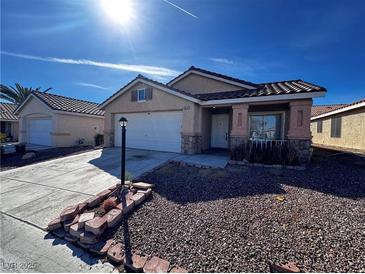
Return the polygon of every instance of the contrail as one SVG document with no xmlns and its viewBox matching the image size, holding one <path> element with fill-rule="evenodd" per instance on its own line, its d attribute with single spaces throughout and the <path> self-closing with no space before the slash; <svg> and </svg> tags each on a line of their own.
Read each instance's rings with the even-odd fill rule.
<svg viewBox="0 0 365 274">
<path fill-rule="evenodd" d="M 19 58 L 49 62 L 68 64 L 79 65 L 86 65 L 107 68 L 128 71 L 143 73 L 151 75 L 166 76 L 166 77 L 175 76 L 179 74 L 179 72 L 174 70 L 162 67 L 149 66 L 145 65 L 137 65 L 118 63 L 114 63 L 102 62 L 84 59 L 71 59 L 52 57 L 43 57 L 16 53 L 4 51 L 0 51 L 2 55 L 12 56 Z"/>
<path fill-rule="evenodd" d="M 95 88 L 104 90 L 108 90 L 108 88 L 98 85 L 89 83 L 81 82 L 77 82 L 73 84 L 77 85 L 82 86 Z"/>
<path fill-rule="evenodd" d="M 175 4 L 167 0 L 161 0 L 171 5 L 185 13 L 197 19 L 198 19 L 198 16 L 195 15 L 186 10 Z"/>
</svg>

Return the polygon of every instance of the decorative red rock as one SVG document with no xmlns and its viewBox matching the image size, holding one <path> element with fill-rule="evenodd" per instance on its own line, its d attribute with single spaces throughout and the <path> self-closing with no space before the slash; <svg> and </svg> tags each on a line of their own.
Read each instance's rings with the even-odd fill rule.
<svg viewBox="0 0 365 274">
<path fill-rule="evenodd" d="M 108 258 L 112 261 L 116 263 L 121 264 L 122 263 L 124 258 L 124 254 L 123 247 L 121 243 L 119 243 L 115 245 L 111 247 L 110 247 L 107 253 Z"/>
<path fill-rule="evenodd" d="M 127 262 L 126 259 L 127 258 L 124 258 L 124 262 L 125 266 L 126 266 L 132 270 L 136 272 L 140 272 L 142 271 L 144 266 L 147 261 L 148 257 L 147 256 L 143 256 L 139 255 L 133 253 L 132 255 L 131 262 Z"/>
<path fill-rule="evenodd" d="M 170 273 L 187 273 L 189 272 L 185 269 L 178 266 L 176 266 L 172 268 L 169 272 Z"/>
<path fill-rule="evenodd" d="M 294 262 L 289 262 L 285 264 L 271 264 L 270 267 L 270 272 L 279 273 L 300 273 L 300 270 Z"/>
<path fill-rule="evenodd" d="M 75 218 L 78 212 L 78 205 L 67 206 L 61 213 L 60 216 L 60 220 L 62 221 L 71 220 Z"/>
<path fill-rule="evenodd" d="M 85 230 L 91 232 L 96 235 L 98 235 L 102 234 L 107 227 L 107 225 L 106 218 L 102 217 L 95 217 L 94 219 L 90 220 L 85 223 Z"/>
<path fill-rule="evenodd" d="M 85 244 L 89 244 L 92 245 L 97 243 L 98 241 L 98 237 L 92 233 L 90 232 L 86 232 L 86 231 L 80 234 L 80 242 Z"/>
<path fill-rule="evenodd" d="M 144 193 L 138 192 L 132 196 L 131 199 L 132 200 L 133 200 L 136 206 L 140 204 L 144 201 L 146 197 L 145 197 Z"/>
<path fill-rule="evenodd" d="M 80 234 L 84 232 L 84 229 L 79 227 L 79 223 L 76 223 L 71 226 L 70 225 L 69 233 L 73 236 L 77 238 L 80 238 Z"/>
<path fill-rule="evenodd" d="M 152 189 L 150 188 L 146 190 L 138 190 L 137 193 L 142 193 L 147 197 L 151 195 L 152 193 Z"/>
<path fill-rule="evenodd" d="M 113 209 L 103 216 L 106 218 L 107 224 L 108 227 L 112 227 L 116 225 L 121 221 L 123 217 L 123 213 L 122 210 L 118 209 Z"/>
<path fill-rule="evenodd" d="M 107 189 L 95 195 L 98 196 L 102 199 L 100 200 L 102 200 L 106 199 L 108 196 L 112 191 L 108 189 Z"/>
<path fill-rule="evenodd" d="M 47 228 L 49 231 L 58 229 L 58 228 L 62 227 L 61 221 L 60 218 L 57 218 L 48 223 Z"/>
<path fill-rule="evenodd" d="M 97 243 L 90 247 L 90 251 L 99 255 L 105 255 L 113 243 L 113 239 L 110 239 L 106 241 L 104 240 L 102 241 Z"/>
<path fill-rule="evenodd" d="M 78 221 L 79 225 L 80 228 L 84 227 L 85 223 L 86 222 L 93 219 L 95 217 L 95 213 L 93 212 L 89 212 L 81 214 Z"/>
<path fill-rule="evenodd" d="M 65 221 L 63 225 L 63 226 L 65 230 L 66 231 L 68 232 L 70 228 L 73 224 L 77 223 L 79 219 L 79 215 L 76 215 L 76 217 L 74 219 Z"/>
<path fill-rule="evenodd" d="M 93 196 L 84 201 L 84 204 L 85 202 L 88 206 L 89 207 L 93 207 L 100 203 L 102 200 L 103 199 L 99 196 Z"/>
<path fill-rule="evenodd" d="M 167 273 L 169 268 L 170 264 L 168 261 L 161 259 L 155 256 L 152 257 L 152 258 L 147 261 L 143 268 L 143 271 L 147 273 Z"/>
<path fill-rule="evenodd" d="M 69 234 L 66 234 L 64 237 L 64 239 L 70 242 L 75 242 L 79 239 Z"/>
<path fill-rule="evenodd" d="M 87 203 L 79 203 L 78 208 L 79 213 L 78 211 L 79 215 L 80 214 L 84 212 L 84 211 L 87 207 Z"/>
<path fill-rule="evenodd" d="M 133 210 L 134 205 L 134 201 L 128 198 L 126 198 L 126 205 L 127 206 L 123 207 L 123 203 L 122 202 L 117 205 L 117 208 L 123 211 L 123 215 L 124 214 L 128 213 L 132 208 Z"/>
<path fill-rule="evenodd" d="M 88 250 L 93 246 L 90 244 L 86 244 L 79 241 L 76 243 L 81 247 L 86 250 Z"/>
</svg>

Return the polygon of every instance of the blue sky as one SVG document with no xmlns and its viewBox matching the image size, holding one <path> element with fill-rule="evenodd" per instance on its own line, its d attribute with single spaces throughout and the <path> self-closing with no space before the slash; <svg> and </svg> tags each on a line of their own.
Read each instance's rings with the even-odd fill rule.
<svg viewBox="0 0 365 274">
<path fill-rule="evenodd" d="M 192 65 L 258 83 L 283 80 L 301 79 L 326 87 L 328 91 L 326 97 L 315 100 L 315 104 L 348 103 L 365 97 L 365 22 L 362 17 L 365 12 L 365 1 L 357 0 L 331 1 L 245 0 L 164 0 L 132 1 L 130 13 L 124 15 L 123 23 L 116 22 L 102 7 L 102 2 L 90 0 L 1 0 L 1 84 L 12 85 L 17 82 L 25 86 L 52 88 L 54 93 L 97 102 L 101 102 L 140 73 L 164 83 Z"/>
</svg>

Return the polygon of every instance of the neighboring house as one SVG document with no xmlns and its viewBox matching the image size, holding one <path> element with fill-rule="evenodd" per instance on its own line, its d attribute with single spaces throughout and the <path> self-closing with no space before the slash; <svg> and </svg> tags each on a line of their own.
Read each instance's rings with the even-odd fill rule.
<svg viewBox="0 0 365 274">
<path fill-rule="evenodd" d="M 26 143 L 56 147 L 68 147 L 81 144 L 88 145 L 93 145 L 96 134 L 102 134 L 104 126 L 104 112 L 98 108 L 98 104 L 90 102 L 43 92 L 32 92 L 27 98 L 15 111 L 19 118 L 19 141 Z"/>
<path fill-rule="evenodd" d="M 0 116 L 1 132 L 6 139 L 10 141 L 17 141 L 18 139 L 19 126 L 18 119 L 14 114 L 15 108 L 16 110 L 16 106 L 15 104 L 7 103 L 2 103 L 1 101 L 0 106 Z"/>
<path fill-rule="evenodd" d="M 311 127 L 313 144 L 330 148 L 349 150 L 360 150 L 365 152 L 365 99 L 349 104 L 344 104 L 324 106 L 313 106 L 312 110 Z"/>
<path fill-rule="evenodd" d="M 119 90 L 99 106 L 105 111 L 104 141 L 106 146 L 121 146 L 121 131 L 118 121 L 123 115 L 128 119 L 127 134 L 127 147 L 164 151 L 179 152 L 190 154 L 199 153 L 214 148 L 234 148 L 249 139 L 262 140 L 287 140 L 296 147 L 303 162 L 309 159 L 311 142 L 310 121 L 312 98 L 325 95 L 325 88 L 300 80 L 295 80 L 258 84 L 253 83 L 194 67 L 192 67 L 165 85 L 140 75 Z"/>
</svg>

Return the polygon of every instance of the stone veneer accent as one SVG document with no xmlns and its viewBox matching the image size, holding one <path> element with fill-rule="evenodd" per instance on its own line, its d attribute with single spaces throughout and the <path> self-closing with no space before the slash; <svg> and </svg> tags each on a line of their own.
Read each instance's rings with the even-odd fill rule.
<svg viewBox="0 0 365 274">
<path fill-rule="evenodd" d="M 291 139 L 293 140 L 287 140 L 285 141 L 289 141 L 290 144 L 296 148 L 298 155 L 300 164 L 306 164 L 310 162 L 311 156 L 311 140 L 295 139 Z M 231 139 L 231 144 L 230 148 L 233 149 L 245 143 L 247 139 L 243 137 L 231 136 L 230 141 Z"/>
<path fill-rule="evenodd" d="M 232 149 L 241 145 L 245 143 L 247 139 L 248 138 L 236 136 L 231 136 L 230 139 L 230 148 Z"/>
<path fill-rule="evenodd" d="M 311 156 L 311 140 L 302 140 L 299 139 L 295 140 L 289 140 L 290 144 L 296 148 L 298 153 L 299 161 L 300 164 L 306 164 L 310 162 Z"/>
<path fill-rule="evenodd" d="M 202 137 L 200 136 L 186 135 L 182 134 L 181 141 L 181 149 L 182 153 L 187 154 L 192 154 L 201 153 L 202 149 Z"/>
</svg>

